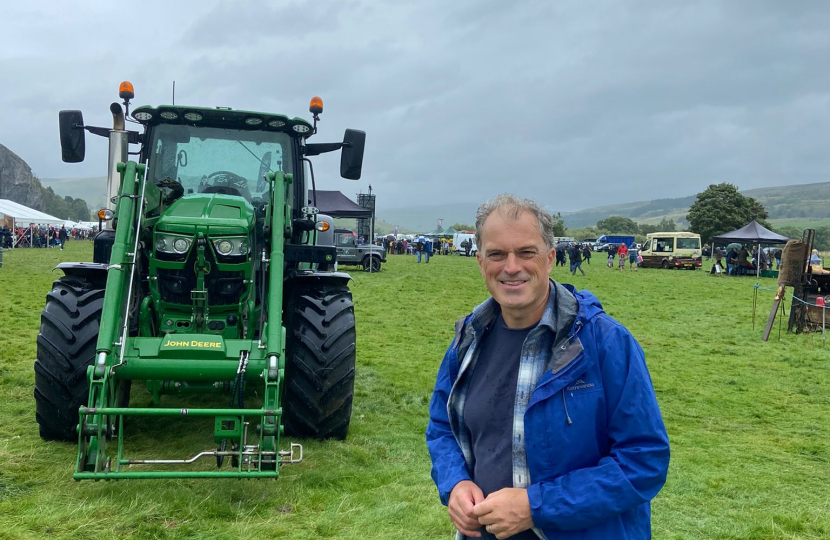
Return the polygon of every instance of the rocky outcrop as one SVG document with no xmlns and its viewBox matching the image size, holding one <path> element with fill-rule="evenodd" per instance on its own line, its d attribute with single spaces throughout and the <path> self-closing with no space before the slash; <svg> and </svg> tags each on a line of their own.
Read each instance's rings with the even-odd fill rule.
<svg viewBox="0 0 830 540">
<path fill-rule="evenodd" d="M 32 171 L 28 164 L 13 152 L 0 143 L 0 199 L 8 199 L 37 210 L 43 210 L 42 188 L 38 180 L 33 176 Z"/>
</svg>

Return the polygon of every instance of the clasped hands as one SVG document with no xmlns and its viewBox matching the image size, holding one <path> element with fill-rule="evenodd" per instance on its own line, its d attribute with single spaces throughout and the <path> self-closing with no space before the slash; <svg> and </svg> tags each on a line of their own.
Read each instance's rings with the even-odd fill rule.
<svg viewBox="0 0 830 540">
<path fill-rule="evenodd" d="M 480 529 L 484 527 L 499 539 L 507 538 L 533 526 L 528 497 L 526 489 L 518 488 L 505 488 L 490 494 L 485 498 L 482 491 L 474 482 L 466 480 L 458 483 L 451 492 L 448 507 L 448 513 L 457 530 L 468 537 L 481 537 Z"/>
</svg>

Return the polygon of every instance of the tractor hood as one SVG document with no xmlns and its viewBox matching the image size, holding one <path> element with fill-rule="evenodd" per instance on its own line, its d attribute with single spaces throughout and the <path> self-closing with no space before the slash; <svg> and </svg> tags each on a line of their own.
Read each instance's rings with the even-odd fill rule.
<svg viewBox="0 0 830 540">
<path fill-rule="evenodd" d="M 247 234 L 252 228 L 254 221 L 254 208 L 244 197 L 222 194 L 192 194 L 180 198 L 167 209 L 157 223 L 157 231 L 191 234 L 202 232 L 209 235 L 226 234 Z"/>
</svg>

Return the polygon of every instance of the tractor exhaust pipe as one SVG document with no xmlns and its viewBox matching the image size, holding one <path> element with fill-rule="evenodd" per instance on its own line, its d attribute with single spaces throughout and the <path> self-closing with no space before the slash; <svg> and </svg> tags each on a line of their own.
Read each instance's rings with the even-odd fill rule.
<svg viewBox="0 0 830 540">
<path fill-rule="evenodd" d="M 118 164 L 127 161 L 128 153 L 128 133 L 126 130 L 124 113 L 120 104 L 116 103 L 111 103 L 110 110 L 113 116 L 113 129 L 110 131 L 109 140 L 108 172 L 107 177 L 107 193 L 106 208 L 114 212 L 116 207 L 114 200 L 117 196 L 120 184 L 120 174 L 117 169 Z M 104 227 L 108 229 L 112 229 L 112 220 L 105 221 Z"/>
</svg>

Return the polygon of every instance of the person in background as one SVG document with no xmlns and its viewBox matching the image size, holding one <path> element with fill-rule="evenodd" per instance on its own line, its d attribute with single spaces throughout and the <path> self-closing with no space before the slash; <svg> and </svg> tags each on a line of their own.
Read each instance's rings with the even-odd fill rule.
<svg viewBox="0 0 830 540">
<path fill-rule="evenodd" d="M 416 252 L 417 258 L 417 262 L 420 263 L 422 258 L 422 254 L 424 250 L 424 242 L 422 242 L 419 238 L 414 248 Z"/>
<path fill-rule="evenodd" d="M 588 264 L 590 264 L 591 254 L 592 256 L 590 245 L 586 243 L 583 247 L 583 253 L 582 253 L 584 261 Z"/>
<path fill-rule="evenodd" d="M 723 273 L 723 266 L 722 261 L 723 257 L 723 253 L 720 247 L 716 247 L 714 254 L 715 261 L 712 273 Z"/>
<path fill-rule="evenodd" d="M 625 266 L 625 262 L 627 258 L 628 252 L 628 248 L 623 241 L 620 245 L 617 251 L 617 255 L 619 258 L 619 268 L 622 272 Z"/>
<path fill-rule="evenodd" d="M 727 267 L 727 275 L 737 275 L 737 259 L 739 254 L 737 248 L 738 247 L 733 246 L 728 253 L 726 257 Z"/>
<path fill-rule="evenodd" d="M 64 224 L 63 224 L 58 232 L 58 238 L 60 245 L 60 249 L 63 250 L 65 242 L 66 242 L 68 235 L 67 236 L 67 231 Z"/>
<path fill-rule="evenodd" d="M 813 249 L 812 252 L 810 259 L 810 264 L 812 265 L 816 265 L 820 266 L 822 265 L 822 261 L 818 254 L 818 253 L 817 249 Z"/>
<path fill-rule="evenodd" d="M 608 245 L 607 251 L 608 255 L 608 259 L 607 264 L 608 268 L 613 268 L 614 260 L 616 252 L 616 248 L 612 245 Z"/>
<path fill-rule="evenodd" d="M 549 279 L 555 258 L 553 218 L 535 202 L 505 194 L 478 208 L 476 223 L 479 268 L 491 297 L 455 324 L 455 335 L 439 368 L 430 404 L 426 440 L 432 464 L 431 475 L 459 538 L 531 540 L 566 538 L 572 540 L 643 540 L 651 537 L 650 503 L 665 483 L 670 457 L 669 442 L 641 347 L 623 325 L 606 314 L 595 295 Z"/>
<path fill-rule="evenodd" d="M 749 274 L 749 270 L 750 266 L 749 259 L 750 255 L 748 250 L 747 250 L 746 246 L 742 246 L 742 248 L 738 254 L 737 261 L 737 275 L 745 275 Z"/>
<path fill-rule="evenodd" d="M 566 264 L 566 255 L 564 247 L 556 247 L 555 250 L 556 261 L 555 265 L 560 267 L 560 265 L 564 267 Z"/>
<path fill-rule="evenodd" d="M 584 277 L 586 273 L 581 269 L 582 259 L 582 251 L 579 245 L 575 241 L 572 248 L 571 259 L 571 274 L 575 276 L 578 269 Z"/>
<path fill-rule="evenodd" d="M 433 243 L 431 239 L 427 238 L 425 243 L 424 246 L 425 262 L 429 264 L 430 256 L 432 253 L 433 247 Z"/>
<path fill-rule="evenodd" d="M 783 249 L 776 249 L 774 256 L 776 267 L 776 269 L 780 269 L 781 265 L 781 261 Z"/>
<path fill-rule="evenodd" d="M 638 261 L 639 251 L 636 244 L 633 244 L 631 248 L 628 251 L 629 269 L 631 270 L 638 271 L 639 262 Z"/>
</svg>

